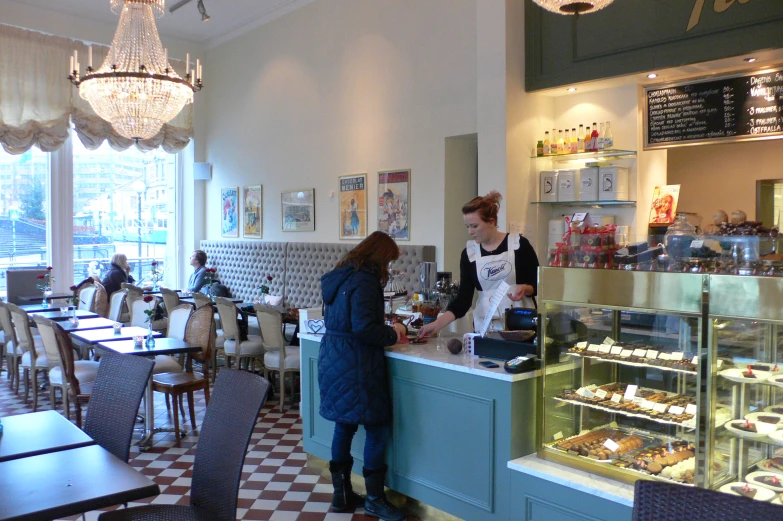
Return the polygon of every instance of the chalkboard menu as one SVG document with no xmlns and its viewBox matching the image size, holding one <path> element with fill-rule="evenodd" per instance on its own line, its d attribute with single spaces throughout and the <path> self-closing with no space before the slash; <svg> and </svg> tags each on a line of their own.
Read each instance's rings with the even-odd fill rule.
<svg viewBox="0 0 783 521">
<path fill-rule="evenodd" d="M 783 135 L 783 72 L 775 70 L 757 74 L 717 78 L 701 81 L 646 89 L 646 124 L 645 148 L 662 148 L 686 144 L 761 138 L 776 134 Z"/>
</svg>

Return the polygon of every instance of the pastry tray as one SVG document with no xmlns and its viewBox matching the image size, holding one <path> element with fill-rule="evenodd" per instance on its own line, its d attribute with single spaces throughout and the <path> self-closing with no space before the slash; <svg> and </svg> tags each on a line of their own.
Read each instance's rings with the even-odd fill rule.
<svg viewBox="0 0 783 521">
<path fill-rule="evenodd" d="M 601 402 L 596 403 L 584 402 L 558 397 L 552 397 L 556 401 L 585 407 L 606 412 L 617 414 L 628 417 L 637 418 L 641 418 L 661 424 L 679 426 L 685 429 L 693 429 L 696 427 L 689 427 L 682 422 L 678 422 L 656 418 L 647 414 L 641 413 L 637 411 L 633 412 L 628 412 L 621 410 L 611 408 L 600 405 Z M 668 396 L 674 396 L 678 394 L 659 390 L 639 387 L 637 391 L 652 391 L 656 393 L 664 393 Z M 612 400 L 604 400 L 605 403 Z"/>
<path fill-rule="evenodd" d="M 650 479 L 689 486 L 693 486 L 692 484 L 658 475 L 630 466 L 618 466 L 613 463 L 620 461 L 631 463 L 635 460 L 634 456 L 645 450 L 671 442 L 681 442 L 686 441 L 693 444 L 693 441 L 680 439 L 673 437 L 650 432 L 641 429 L 625 427 L 619 427 L 616 423 L 612 423 L 593 428 L 589 432 L 605 429 L 612 430 L 628 435 L 635 435 L 642 439 L 644 443 L 641 448 L 635 449 L 613 459 L 605 460 L 597 460 L 588 456 L 584 456 L 571 454 L 568 450 L 559 449 L 555 445 L 578 437 L 588 432 L 584 432 L 565 438 L 544 444 L 548 449 L 577 458 L 599 464 L 608 464 L 616 467 L 619 469 L 635 473 Z"/>
<path fill-rule="evenodd" d="M 608 359 L 608 358 L 575 352 L 565 351 L 565 354 L 578 358 L 587 358 L 610 363 L 614 363 L 622 365 L 631 366 L 651 368 L 684 374 L 693 375 L 698 374 L 694 371 L 683 370 L 659 365 L 652 365 L 647 363 L 633 362 L 620 359 Z"/>
</svg>

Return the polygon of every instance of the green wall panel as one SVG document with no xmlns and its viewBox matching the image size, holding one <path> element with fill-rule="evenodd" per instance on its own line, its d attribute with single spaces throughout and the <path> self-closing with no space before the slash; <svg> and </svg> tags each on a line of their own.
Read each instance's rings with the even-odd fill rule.
<svg viewBox="0 0 783 521">
<path fill-rule="evenodd" d="M 525 88 L 530 91 L 585 81 L 743 55 L 754 51 L 783 47 L 783 1 L 774 0 L 618 0 L 603 10 L 576 18 L 550 13 L 533 4 L 532 0 L 525 0 L 526 62 Z"/>
</svg>

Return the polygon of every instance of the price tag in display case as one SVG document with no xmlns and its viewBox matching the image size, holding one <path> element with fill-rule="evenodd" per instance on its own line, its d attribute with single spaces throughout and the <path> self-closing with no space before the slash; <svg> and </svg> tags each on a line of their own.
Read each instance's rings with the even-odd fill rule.
<svg viewBox="0 0 783 521">
<path fill-rule="evenodd" d="M 667 411 L 668 405 L 664 403 L 656 403 L 653 408 L 654 412 L 664 413 Z"/>
<path fill-rule="evenodd" d="M 685 409 L 685 413 L 695 415 L 697 412 L 697 408 L 696 404 L 688 404 Z"/>
<path fill-rule="evenodd" d="M 654 408 L 655 402 L 654 402 L 647 400 L 643 400 L 640 406 L 642 409 L 651 410 Z"/>
<path fill-rule="evenodd" d="M 605 399 L 608 393 L 607 392 L 607 391 L 601 389 L 597 389 L 595 393 L 596 397 L 603 399 Z"/>
<path fill-rule="evenodd" d="M 610 352 L 613 355 L 620 355 L 623 349 L 622 346 L 618 346 L 616 345 L 611 347 Z"/>
<path fill-rule="evenodd" d="M 632 356 L 633 351 L 629 349 L 625 349 L 621 351 L 620 356 L 626 358 Z"/>
<path fill-rule="evenodd" d="M 560 431 L 553 435 L 553 440 L 556 441 L 557 441 L 563 438 L 563 433 Z"/>
<path fill-rule="evenodd" d="M 638 386 L 636 385 L 628 385 L 625 392 L 624 397 L 625 401 L 632 401 L 635 396 Z"/>
<path fill-rule="evenodd" d="M 605 354 L 611 353 L 610 352 L 613 346 L 603 344 L 599 346 L 599 352 Z"/>
<path fill-rule="evenodd" d="M 692 364 L 697 365 L 699 364 L 699 356 L 697 355 L 695 356 L 694 356 L 691 362 Z"/>
<path fill-rule="evenodd" d="M 659 353 L 658 358 L 658 359 L 663 360 L 671 360 L 671 355 L 668 353 Z"/>
<path fill-rule="evenodd" d="M 587 348 L 588 344 L 588 342 L 585 341 L 579 342 L 574 346 L 579 349 L 583 349 Z"/>
<path fill-rule="evenodd" d="M 683 359 L 684 353 L 682 352 L 675 352 L 670 354 L 670 359 L 675 361 L 679 361 Z"/>
<path fill-rule="evenodd" d="M 621 403 L 622 399 L 622 395 L 618 393 L 614 393 L 611 399 L 612 402 L 617 403 Z"/>
<path fill-rule="evenodd" d="M 717 368 L 720 369 L 723 364 L 723 360 L 719 359 L 717 361 Z"/>
<path fill-rule="evenodd" d="M 617 342 L 610 337 L 606 337 L 603 341 L 603 345 L 604 344 L 612 346 Z"/>
<path fill-rule="evenodd" d="M 573 214 L 572 219 L 571 218 L 572 223 L 581 223 L 586 221 L 588 214 L 587 212 L 578 212 Z"/>
<path fill-rule="evenodd" d="M 701 249 L 704 245 L 704 241 L 702 240 L 693 240 L 691 243 L 690 248 L 693 249 Z"/>
<path fill-rule="evenodd" d="M 612 452 L 616 452 L 619 447 L 619 444 L 614 441 L 610 439 L 607 439 L 604 443 L 603 445 Z"/>
<path fill-rule="evenodd" d="M 647 350 L 643 349 L 637 349 L 633 350 L 632 356 L 639 357 L 641 358 L 645 357 Z"/>
<path fill-rule="evenodd" d="M 650 349 L 650 350 L 647 351 L 646 358 L 653 360 L 658 358 L 658 351 Z"/>
<path fill-rule="evenodd" d="M 599 350 L 600 346 L 596 344 L 591 344 L 587 347 L 587 351 L 590 352 L 599 352 Z"/>
<path fill-rule="evenodd" d="M 685 411 L 684 407 L 676 406 L 672 405 L 669 409 L 669 413 L 673 414 L 674 415 L 679 415 L 683 414 Z"/>
</svg>

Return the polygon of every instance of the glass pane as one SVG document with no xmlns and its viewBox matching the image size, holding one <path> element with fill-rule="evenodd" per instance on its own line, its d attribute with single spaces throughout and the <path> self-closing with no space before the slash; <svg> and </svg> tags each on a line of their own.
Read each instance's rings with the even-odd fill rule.
<svg viewBox="0 0 783 521">
<path fill-rule="evenodd" d="M 112 254 L 122 253 L 127 256 L 131 276 L 137 285 L 152 286 L 155 281 L 151 269 L 153 260 L 158 262 L 158 271 L 163 270 L 163 279 L 158 284 L 172 288 L 175 280 L 173 270 L 165 270 L 166 264 L 173 266 L 173 238 L 174 212 L 174 188 L 177 156 L 160 150 L 143 153 L 133 147 L 121 152 L 115 151 L 106 142 L 96 150 L 87 150 L 78 139 L 73 139 L 74 183 L 74 284 L 90 276 L 104 277 L 110 268 Z"/>
<path fill-rule="evenodd" d="M 34 147 L 21 155 L 10 155 L 0 149 L 0 224 L 0 294 L 6 296 L 6 269 L 10 267 L 46 266 L 47 256 L 46 228 L 48 220 L 48 209 L 47 184 L 50 168 L 50 155 Z"/>
</svg>

